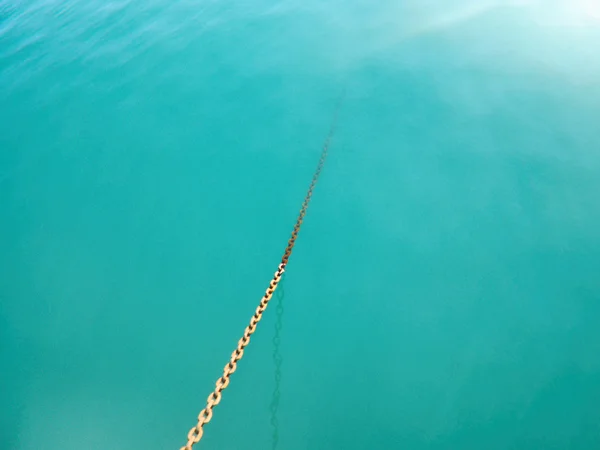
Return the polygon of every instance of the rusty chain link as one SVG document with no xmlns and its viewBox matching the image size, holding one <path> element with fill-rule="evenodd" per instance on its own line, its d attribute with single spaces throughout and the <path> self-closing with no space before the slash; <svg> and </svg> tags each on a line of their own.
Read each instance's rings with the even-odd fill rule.
<svg viewBox="0 0 600 450">
<path fill-rule="evenodd" d="M 338 103 L 330 130 L 325 141 L 317 167 L 314 173 L 307 193 L 305 197 L 299 214 L 281 261 L 269 285 L 256 310 L 238 343 L 237 347 L 232 354 L 229 362 L 224 368 L 223 375 L 217 380 L 215 389 L 207 399 L 206 407 L 199 414 L 197 424 L 189 430 L 187 443 L 179 450 L 192 450 L 193 446 L 201 440 L 204 431 L 203 426 L 212 420 L 213 408 L 221 402 L 222 391 L 230 384 L 230 377 L 237 368 L 237 364 L 243 356 L 244 350 L 249 343 L 251 335 L 255 332 L 257 325 L 266 309 L 282 277 L 291 255 L 315 187 L 324 165 L 335 129 L 337 118 L 344 96 L 342 95 Z"/>
</svg>

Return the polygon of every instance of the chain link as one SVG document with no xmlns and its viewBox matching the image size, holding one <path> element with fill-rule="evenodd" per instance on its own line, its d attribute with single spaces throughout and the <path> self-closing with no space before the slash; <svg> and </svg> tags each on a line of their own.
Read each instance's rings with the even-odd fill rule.
<svg viewBox="0 0 600 450">
<path fill-rule="evenodd" d="M 287 265 L 297 238 L 316 184 L 323 168 L 335 129 L 337 118 L 343 99 L 343 94 L 338 103 L 334 117 L 329 133 L 324 144 L 318 164 L 313 176 L 307 193 L 305 197 L 298 217 L 280 263 L 269 285 L 256 310 L 238 343 L 237 347 L 232 354 L 229 362 L 224 368 L 223 375 L 218 379 L 214 390 L 207 399 L 206 407 L 199 414 L 197 424 L 188 431 L 187 442 L 180 450 L 192 450 L 193 446 L 201 440 L 204 431 L 203 426 L 212 420 L 213 408 L 219 404 L 224 389 L 229 385 L 230 377 L 237 368 L 237 364 L 243 356 L 244 350 L 249 343 L 251 336 L 255 331 L 282 277 Z"/>
</svg>

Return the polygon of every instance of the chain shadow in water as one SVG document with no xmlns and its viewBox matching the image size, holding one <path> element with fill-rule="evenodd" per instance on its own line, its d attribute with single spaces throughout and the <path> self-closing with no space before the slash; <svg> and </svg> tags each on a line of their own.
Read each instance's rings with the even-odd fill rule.
<svg viewBox="0 0 600 450">
<path fill-rule="evenodd" d="M 281 346 L 281 335 L 283 315 L 284 288 L 285 282 L 284 283 L 285 275 L 276 292 L 276 317 L 275 332 L 273 340 L 274 349 L 273 354 L 275 382 L 270 408 L 271 414 L 271 424 L 273 428 L 272 437 L 272 450 L 276 450 L 279 442 L 279 431 L 278 412 L 280 397 L 281 369 L 282 363 Z"/>
</svg>

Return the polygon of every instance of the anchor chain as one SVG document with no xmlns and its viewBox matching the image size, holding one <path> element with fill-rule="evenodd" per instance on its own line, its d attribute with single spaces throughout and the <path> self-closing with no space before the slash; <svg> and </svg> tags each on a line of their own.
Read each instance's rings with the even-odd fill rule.
<svg viewBox="0 0 600 450">
<path fill-rule="evenodd" d="M 317 167 L 314 173 L 297 219 L 280 263 L 269 285 L 256 310 L 238 343 L 237 347 L 231 355 L 230 360 L 224 367 L 223 375 L 217 380 L 214 391 L 208 396 L 205 408 L 199 413 L 197 424 L 189 430 L 187 443 L 179 450 L 192 450 L 193 446 L 201 440 L 204 432 L 204 426 L 212 419 L 214 407 L 220 403 L 223 391 L 229 385 L 231 375 L 237 370 L 237 364 L 243 356 L 244 350 L 250 342 L 251 336 L 255 331 L 284 273 L 295 244 L 316 184 L 322 171 L 328 152 L 331 140 L 334 133 L 338 114 L 344 97 L 343 94 L 338 103 L 331 127 L 323 147 Z"/>
</svg>

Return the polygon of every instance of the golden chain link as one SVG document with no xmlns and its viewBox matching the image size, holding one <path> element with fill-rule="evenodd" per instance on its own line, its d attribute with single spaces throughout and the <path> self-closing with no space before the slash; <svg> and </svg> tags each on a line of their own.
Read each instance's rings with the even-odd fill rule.
<svg viewBox="0 0 600 450">
<path fill-rule="evenodd" d="M 289 240 L 280 264 L 259 304 L 235 350 L 232 354 L 229 362 L 224 368 L 223 375 L 217 380 L 215 390 L 208 396 L 206 407 L 199 413 L 197 425 L 189 430 L 187 444 L 179 450 L 192 450 L 193 445 L 199 442 L 203 435 L 203 426 L 212 419 L 213 409 L 220 402 L 223 390 L 229 385 L 230 377 L 236 370 L 237 364 L 244 354 L 244 350 L 249 343 L 251 335 L 255 332 L 257 325 L 266 309 L 281 279 L 287 265 L 297 238 L 316 184 L 320 175 L 326 159 L 332 137 L 334 133 L 338 114 L 343 99 L 343 95 L 337 105 L 333 122 L 323 148 L 319 161 L 303 203 L 291 236 Z"/>
</svg>

